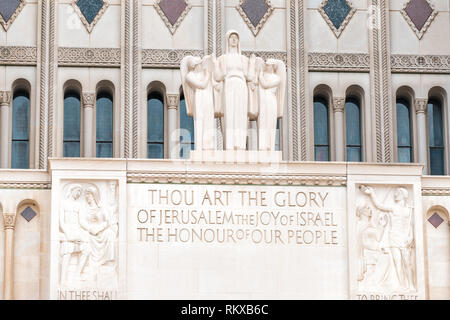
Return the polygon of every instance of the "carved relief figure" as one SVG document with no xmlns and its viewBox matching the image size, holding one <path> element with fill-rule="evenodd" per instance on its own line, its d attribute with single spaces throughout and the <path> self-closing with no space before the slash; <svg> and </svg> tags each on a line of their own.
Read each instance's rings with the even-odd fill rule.
<svg viewBox="0 0 450 320">
<path fill-rule="evenodd" d="M 412 256 L 414 244 L 412 208 L 407 205 L 408 195 L 408 191 L 402 187 L 396 188 L 394 194 L 394 204 L 390 205 L 380 202 L 376 196 L 373 188 L 364 186 L 360 186 L 360 190 L 369 196 L 374 207 L 381 212 L 375 225 L 375 228 L 383 228 L 382 236 L 376 239 L 373 247 L 374 251 L 378 253 L 375 267 L 377 272 L 383 276 L 376 278 L 376 283 L 368 283 L 367 278 L 363 277 L 367 285 L 372 285 L 393 290 L 410 291 L 415 290 L 414 260 Z M 361 241 L 363 247 L 368 247 L 367 243 L 362 236 Z M 364 220 L 360 218 L 360 224 L 364 224 Z M 369 230 L 366 228 L 366 235 Z"/>
<path fill-rule="evenodd" d="M 212 57 L 208 56 L 202 59 L 198 57 L 186 56 L 181 62 L 181 72 L 186 104 L 186 110 L 188 115 L 194 117 L 194 126 L 195 146 L 196 150 L 214 150 L 215 146 L 214 135 L 215 131 L 214 122 L 214 94 L 212 74 Z"/>
<path fill-rule="evenodd" d="M 256 103 L 255 99 L 249 99 L 249 83 L 254 81 L 256 72 L 255 67 L 256 56 L 252 55 L 250 59 L 241 54 L 239 35 L 236 31 L 232 30 L 227 32 L 226 37 L 226 53 L 214 61 L 214 80 L 222 84 L 221 101 L 221 105 L 223 105 L 224 115 L 224 141 L 226 150 L 246 150 L 246 145 L 249 109 L 256 109 L 248 104 L 251 102 Z M 253 85 L 251 89 L 255 89 Z"/>
<path fill-rule="evenodd" d="M 261 67 L 258 74 L 259 92 L 259 104 L 257 121 L 258 127 L 258 149 L 261 151 L 275 151 L 276 135 L 277 119 L 282 117 L 285 97 L 286 79 L 286 73 L 285 64 L 280 60 L 272 59 L 268 59 Z"/>
<path fill-rule="evenodd" d="M 63 205 L 63 211 L 60 216 L 60 228 L 63 234 L 61 242 L 61 284 L 75 287 L 92 286 L 94 281 L 97 286 L 100 280 L 105 284 L 105 278 L 109 286 L 115 285 L 117 280 L 116 276 L 118 225 L 116 182 L 107 182 L 104 191 L 107 195 L 106 200 L 102 203 L 98 187 L 92 184 L 79 184 L 69 185 L 67 195 Z M 73 264 L 71 281 L 66 281 L 71 260 Z"/>
</svg>

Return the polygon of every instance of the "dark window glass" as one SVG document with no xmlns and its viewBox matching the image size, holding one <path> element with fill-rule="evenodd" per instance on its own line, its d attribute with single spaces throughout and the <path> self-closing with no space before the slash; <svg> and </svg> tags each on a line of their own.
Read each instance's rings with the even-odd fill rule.
<svg viewBox="0 0 450 320">
<path fill-rule="evenodd" d="M 81 110 L 80 95 L 75 92 L 66 92 L 64 99 L 64 118 L 63 141 L 63 157 L 80 157 L 80 124 Z"/>
<path fill-rule="evenodd" d="M 443 111 L 440 103 L 434 100 L 430 100 L 428 106 L 428 118 L 429 140 L 430 164 L 430 175 L 445 175 L 444 160 L 444 146 L 443 123 Z"/>
<path fill-rule="evenodd" d="M 412 162 L 412 150 L 411 127 L 411 119 L 409 103 L 403 99 L 398 99 L 396 105 L 397 129 L 397 138 L 398 158 L 398 162 L 404 163 L 408 163 Z"/>
<path fill-rule="evenodd" d="M 277 121 L 276 136 L 275 145 L 275 149 L 276 151 L 280 151 L 281 149 L 281 134 L 280 130 L 281 126 L 281 119 L 278 119 Z"/>
<path fill-rule="evenodd" d="M 347 161 L 352 162 L 361 162 L 361 119 L 359 103 L 356 99 L 347 99 L 345 108 L 346 118 L 346 143 Z"/>
<path fill-rule="evenodd" d="M 147 113 L 147 158 L 164 158 L 164 100 L 162 96 L 158 93 L 151 93 L 148 98 Z"/>
<path fill-rule="evenodd" d="M 30 106 L 29 94 L 25 91 L 16 91 L 13 96 L 12 127 L 12 139 L 11 162 L 11 167 L 14 169 L 29 169 L 29 152 Z"/>
<path fill-rule="evenodd" d="M 109 158 L 113 157 L 113 100 L 112 96 L 106 93 L 100 93 L 97 95 L 96 106 L 96 156 L 100 158 Z"/>
<path fill-rule="evenodd" d="M 326 100 L 317 98 L 314 102 L 314 132 L 315 154 L 315 161 L 329 161 L 329 144 L 328 103 Z"/>
<path fill-rule="evenodd" d="M 190 150 L 195 150 L 194 129 L 194 123 L 193 118 L 187 115 L 186 110 L 186 106 L 185 99 L 182 97 L 180 100 L 180 158 L 186 159 L 189 158 Z"/>
</svg>

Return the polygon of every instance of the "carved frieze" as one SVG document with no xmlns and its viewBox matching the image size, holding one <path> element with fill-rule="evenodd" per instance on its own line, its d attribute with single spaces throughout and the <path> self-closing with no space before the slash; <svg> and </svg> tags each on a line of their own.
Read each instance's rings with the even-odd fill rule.
<svg viewBox="0 0 450 320">
<path fill-rule="evenodd" d="M 369 72 L 370 68 L 370 58 L 369 54 L 333 53 L 318 53 L 314 52 L 308 54 L 309 68 L 310 71 L 336 71 L 359 72 Z"/>
<path fill-rule="evenodd" d="M 450 55 L 392 55 L 391 60 L 392 72 L 415 73 L 435 73 L 450 74 Z"/>
<path fill-rule="evenodd" d="M 22 46 L 2 46 L 0 49 L 0 64 L 9 65 L 36 65 L 37 57 L 37 52 L 36 47 Z"/>
<path fill-rule="evenodd" d="M 182 58 L 189 55 L 196 56 L 203 56 L 204 53 L 203 50 L 182 50 L 160 49 L 143 49 L 142 52 L 142 67 L 167 68 L 179 68 L 180 64 Z"/>
<path fill-rule="evenodd" d="M 246 56 L 249 57 L 253 54 L 258 57 L 260 57 L 265 60 L 270 59 L 275 59 L 283 61 L 286 65 L 287 61 L 287 53 L 283 51 L 245 51 L 241 52 Z"/>
<path fill-rule="evenodd" d="M 120 67 L 121 59 L 121 48 L 81 48 L 59 47 L 58 50 L 58 61 L 59 65 L 64 66 L 91 66 Z"/>
</svg>

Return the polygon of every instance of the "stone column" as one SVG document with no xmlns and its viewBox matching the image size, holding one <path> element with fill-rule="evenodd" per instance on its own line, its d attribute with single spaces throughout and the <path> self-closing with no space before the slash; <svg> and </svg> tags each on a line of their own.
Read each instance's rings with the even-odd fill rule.
<svg viewBox="0 0 450 320">
<path fill-rule="evenodd" d="M 335 126 L 334 124 L 335 138 L 336 161 L 345 161 L 344 126 L 344 118 L 345 98 L 333 98 L 333 104 L 334 118 Z"/>
<path fill-rule="evenodd" d="M 4 213 L 3 216 L 5 236 L 4 249 L 4 300 L 13 300 L 14 279 L 13 275 L 14 257 L 14 238 L 15 218 L 15 214 L 8 214 Z"/>
<path fill-rule="evenodd" d="M 427 134 L 426 113 L 427 109 L 428 99 L 424 98 L 416 98 L 415 101 L 415 106 L 417 126 L 418 148 L 418 162 L 424 164 L 423 173 L 426 174 L 428 173 L 427 158 Z"/>
<path fill-rule="evenodd" d="M 11 92 L 7 91 L 0 91 L 0 115 L 1 119 L 0 140 L 0 168 L 7 168 L 9 161 L 9 133 L 10 129 L 9 112 L 11 100 Z"/>
<path fill-rule="evenodd" d="M 83 93 L 82 97 L 83 103 L 84 137 L 83 141 L 84 145 L 84 157 L 89 158 L 95 157 L 94 140 L 95 142 L 94 122 L 95 100 L 95 93 Z"/>
<path fill-rule="evenodd" d="M 168 155 L 170 159 L 175 159 L 179 158 L 179 154 L 180 150 L 179 141 L 178 120 L 178 115 L 180 96 L 179 94 L 167 94 L 168 112 Z"/>
</svg>

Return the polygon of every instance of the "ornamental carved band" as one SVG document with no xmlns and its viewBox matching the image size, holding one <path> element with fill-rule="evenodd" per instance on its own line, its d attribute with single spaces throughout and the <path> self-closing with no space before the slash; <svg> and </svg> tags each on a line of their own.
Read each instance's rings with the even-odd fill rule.
<svg viewBox="0 0 450 320">
<path fill-rule="evenodd" d="M 15 214 L 8 214 L 4 213 L 3 215 L 4 227 L 5 230 L 10 229 L 14 230 L 15 226 L 15 218 L 16 218 Z"/>
<path fill-rule="evenodd" d="M 8 105 L 11 101 L 11 92 L 9 91 L 0 91 L 0 105 Z"/>
<path fill-rule="evenodd" d="M 93 107 L 95 103 L 95 93 L 83 93 L 82 95 L 83 107 Z"/>
<path fill-rule="evenodd" d="M 425 113 L 427 108 L 428 99 L 415 99 L 415 106 L 416 112 L 417 114 L 421 113 Z"/>
</svg>

